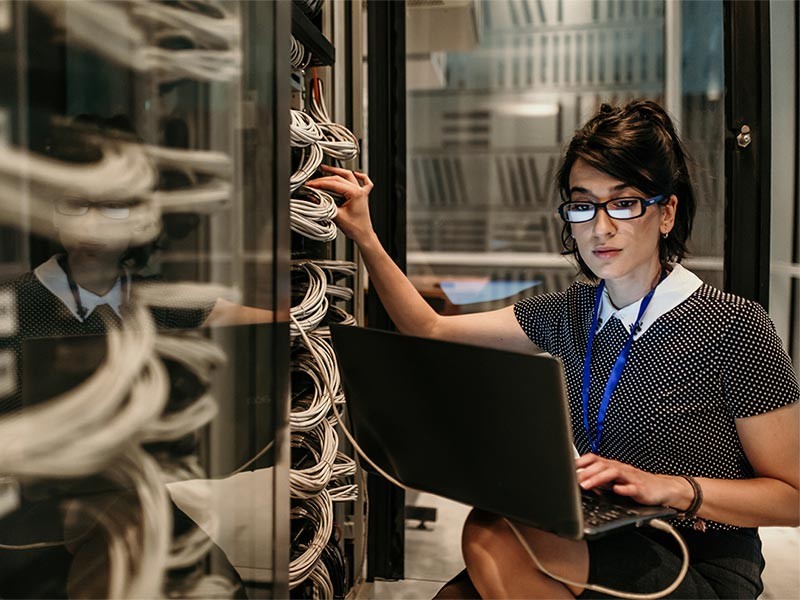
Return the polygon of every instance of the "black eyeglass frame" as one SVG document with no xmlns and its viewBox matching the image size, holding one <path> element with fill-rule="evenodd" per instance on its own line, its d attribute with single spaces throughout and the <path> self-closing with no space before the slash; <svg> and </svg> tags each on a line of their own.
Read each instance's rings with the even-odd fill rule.
<svg viewBox="0 0 800 600">
<path fill-rule="evenodd" d="M 649 198 L 631 197 L 623 197 L 615 198 L 602 202 L 592 202 L 587 200 L 581 201 L 564 201 L 559 205 L 558 210 L 559 215 L 564 222 L 571 224 L 588 222 L 592 220 L 596 217 L 598 209 L 604 210 L 609 217 L 616 220 L 631 220 L 641 218 L 645 214 L 647 207 L 666 201 L 669 196 L 665 194 L 660 194 Z M 614 216 L 608 211 L 607 206 L 609 203 L 618 202 L 621 200 L 635 200 L 639 201 L 641 208 L 641 213 L 632 217 L 618 217 Z M 566 207 L 571 204 L 590 204 L 594 207 L 594 211 L 591 217 L 583 221 L 571 221 L 567 218 L 566 211 Z"/>
</svg>

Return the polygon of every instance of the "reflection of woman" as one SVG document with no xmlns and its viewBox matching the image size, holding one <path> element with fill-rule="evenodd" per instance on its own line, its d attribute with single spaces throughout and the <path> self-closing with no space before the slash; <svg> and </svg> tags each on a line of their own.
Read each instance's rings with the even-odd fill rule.
<svg viewBox="0 0 800 600">
<path fill-rule="evenodd" d="M 798 386 L 789 361 L 766 313 L 756 304 L 710 288 L 678 263 L 685 254 L 694 211 L 694 198 L 682 146 L 666 113 L 654 103 L 639 100 L 619 109 L 605 106 L 576 134 L 567 150 L 558 182 L 567 251 L 576 254 L 582 273 L 595 284 L 577 283 L 561 293 L 536 296 L 499 311 L 443 318 L 432 311 L 380 246 L 370 224 L 366 198 L 373 185 L 366 176 L 338 169 L 307 185 L 336 191 L 350 199 L 340 210 L 337 224 L 358 243 L 374 286 L 398 328 L 406 333 L 530 352 L 539 347 L 561 358 L 564 364 L 575 443 L 582 457 L 576 459 L 579 484 L 585 489 L 610 488 L 641 503 L 671 505 L 685 514 L 674 523 L 688 542 L 693 563 L 675 597 L 755 597 L 761 592 L 763 561 L 757 526 L 799 524 Z M 636 592 L 651 592 L 667 587 L 677 575 L 680 559 L 668 536 L 654 530 L 625 532 L 594 541 L 572 541 L 520 524 L 524 536 L 548 569 L 562 578 Z M 468 572 L 442 591 L 442 596 L 525 597 L 588 597 L 594 593 L 555 580 L 536 568 L 504 519 L 475 510 L 464 527 L 463 550 Z"/>
<path fill-rule="evenodd" d="M 14 365 L 7 374 L 13 381 L 0 391 L 0 414 L 21 409 L 23 404 L 23 371 L 26 385 L 30 383 L 29 375 L 36 366 L 25 350 L 30 338 L 57 338 L 87 334 L 102 334 L 110 328 L 120 326 L 136 285 L 144 279 L 135 272 L 145 265 L 148 252 L 137 235 L 137 227 L 151 216 L 144 214 L 152 208 L 139 198 L 91 198 L 65 194 L 54 200 L 53 223 L 65 252 L 52 257 L 28 274 L 0 286 L 0 298 L 12 305 L 5 313 L 14 325 L 0 334 L 0 354 L 13 359 L 5 363 Z M 20 546 L 64 539 L 63 520 L 59 506 L 68 494 L 65 487 L 54 493 L 36 493 L 36 487 L 25 486 L 21 508 L 0 519 L 0 544 L 17 548 L 0 548 L 0 597 L 64 597 L 68 578 L 76 579 L 72 550 L 56 543 L 46 548 L 32 547 L 21 550 Z M 271 312 L 236 305 L 220 299 L 202 309 L 150 308 L 158 328 L 191 328 L 203 325 L 248 323 L 271 320 Z M 194 437 L 166 445 L 180 450 L 181 456 L 195 452 Z M 192 526 L 186 517 L 175 511 L 176 527 L 183 531 Z M 104 565 L 94 554 L 88 558 L 95 571 Z M 112 492 L 107 502 L 114 504 L 117 494 Z M 75 482 L 76 489 L 81 490 L 81 482 Z M 23 355 L 30 363 L 23 365 Z M 90 540 L 82 548 L 88 548 Z"/>
</svg>

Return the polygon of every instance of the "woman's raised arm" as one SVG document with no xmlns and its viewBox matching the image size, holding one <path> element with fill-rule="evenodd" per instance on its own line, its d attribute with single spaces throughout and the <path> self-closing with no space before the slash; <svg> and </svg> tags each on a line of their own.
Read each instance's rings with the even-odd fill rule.
<svg viewBox="0 0 800 600">
<path fill-rule="evenodd" d="M 372 226 L 369 213 L 368 200 L 373 184 L 366 174 L 333 167 L 323 167 L 330 175 L 305 182 L 309 187 L 331 191 L 344 197 L 346 202 L 340 207 L 336 222 L 340 229 L 357 244 L 370 276 L 371 284 L 377 292 L 390 317 L 401 332 L 406 334 L 485 346 L 520 352 L 534 353 L 538 351 L 519 325 L 511 307 L 484 313 L 453 316 L 441 316 L 432 309 L 383 248 Z"/>
</svg>

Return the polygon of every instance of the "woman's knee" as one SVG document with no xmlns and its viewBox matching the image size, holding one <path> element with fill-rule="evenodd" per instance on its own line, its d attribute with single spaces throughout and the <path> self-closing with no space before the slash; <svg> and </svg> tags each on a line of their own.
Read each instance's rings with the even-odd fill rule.
<svg viewBox="0 0 800 600">
<path fill-rule="evenodd" d="M 503 539 L 507 537 L 507 526 L 501 516 L 478 509 L 472 509 L 466 520 L 462 532 L 462 550 L 465 560 L 475 555 L 476 551 L 489 552 L 494 548 L 503 543 Z"/>
</svg>

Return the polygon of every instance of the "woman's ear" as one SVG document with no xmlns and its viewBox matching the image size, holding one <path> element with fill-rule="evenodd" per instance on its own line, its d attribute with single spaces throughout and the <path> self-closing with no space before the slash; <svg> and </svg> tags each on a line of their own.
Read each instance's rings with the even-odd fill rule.
<svg viewBox="0 0 800 600">
<path fill-rule="evenodd" d="M 678 202 L 678 198 L 673 193 L 666 202 L 661 205 L 661 219 L 660 230 L 662 235 L 671 232 L 674 226 Z"/>
</svg>

